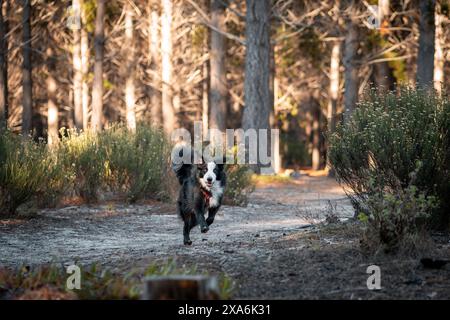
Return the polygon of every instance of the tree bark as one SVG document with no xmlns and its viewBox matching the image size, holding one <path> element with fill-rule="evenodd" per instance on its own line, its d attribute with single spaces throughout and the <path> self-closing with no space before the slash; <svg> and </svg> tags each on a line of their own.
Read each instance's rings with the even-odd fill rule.
<svg viewBox="0 0 450 320">
<path fill-rule="evenodd" d="M 172 34 L 171 30 L 172 26 L 172 0 L 161 0 L 162 9 L 161 24 L 161 44 L 162 66 L 162 114 L 164 131 L 169 135 L 173 130 L 175 126 L 175 116 L 173 104 L 172 71 Z"/>
<path fill-rule="evenodd" d="M 246 37 L 245 80 L 244 85 L 245 105 L 242 123 L 244 130 L 251 128 L 258 129 L 269 129 L 270 103 L 271 105 L 269 77 L 270 79 L 270 43 L 269 39 L 270 33 L 269 17 L 270 13 L 270 0 L 247 0 L 246 29 Z"/>
<path fill-rule="evenodd" d="M 374 64 L 374 72 L 376 84 L 383 90 L 389 90 L 393 89 L 394 81 L 393 74 L 388 62 L 387 61 L 383 61 L 378 63 Z M 387 42 L 387 35 L 389 26 L 390 4 L 390 0 L 378 0 L 379 16 L 378 15 L 379 23 L 379 31 L 380 35 L 383 40 L 383 44 Z M 383 46 L 378 46 L 382 49 L 383 49 Z"/>
<path fill-rule="evenodd" d="M 330 76 L 329 97 L 327 111 L 328 130 L 331 134 L 336 130 L 337 117 L 337 110 L 339 98 L 340 78 L 340 73 L 341 47 L 341 42 L 338 40 L 333 43 L 331 55 L 330 68 Z M 333 169 L 332 169 L 327 162 L 328 176 L 334 177 L 335 173 Z"/>
<path fill-rule="evenodd" d="M 95 28 L 94 41 L 95 56 L 94 73 L 93 86 L 92 99 L 92 120 L 91 125 L 94 130 L 99 131 L 102 129 L 103 107 L 103 69 L 104 47 L 104 24 L 105 4 L 105 0 L 98 0 L 97 4 Z"/>
<path fill-rule="evenodd" d="M 339 97 L 339 79 L 340 75 L 339 71 L 340 63 L 340 49 L 341 45 L 340 41 L 334 41 L 331 54 L 330 73 L 330 79 L 329 96 L 328 107 L 327 111 L 328 125 L 330 132 L 334 132 L 336 125 L 336 117 L 337 105 Z"/>
<path fill-rule="evenodd" d="M 73 88 L 74 110 L 74 123 L 75 127 L 79 130 L 83 128 L 83 118 L 82 95 L 82 78 L 83 80 L 82 71 L 81 48 L 81 31 L 78 25 L 73 28 L 73 47 L 72 45 L 73 53 Z M 72 0 L 72 6 L 73 14 L 79 16 L 81 13 L 81 4 L 80 0 Z"/>
<path fill-rule="evenodd" d="M 247 11 L 246 16 L 246 45 L 245 68 L 244 94 L 245 96 L 245 107 L 243 113 L 242 125 L 244 130 L 253 129 L 269 129 L 270 125 L 271 99 L 270 84 L 270 53 L 271 49 L 270 42 L 270 0 L 246 0 Z M 267 148 L 271 147 L 270 133 L 268 133 L 267 142 Z M 259 159 L 258 164 L 255 168 L 257 172 L 263 168 Z M 258 160 L 261 152 L 268 152 L 268 150 L 258 150 Z"/>
<path fill-rule="evenodd" d="M 207 132 L 209 127 L 209 86 L 210 82 L 209 61 L 204 61 L 202 68 L 202 74 L 203 78 L 202 85 L 202 116 L 201 114 L 203 134 Z M 208 38 L 205 36 L 203 50 L 205 55 L 209 52 L 208 44 Z"/>
<path fill-rule="evenodd" d="M 48 73 L 46 81 L 47 91 L 47 114 L 48 136 L 48 145 L 54 145 L 58 140 L 58 109 L 56 99 L 57 83 L 54 75 L 56 72 L 56 63 L 53 50 L 50 46 L 47 50 L 47 71 Z"/>
<path fill-rule="evenodd" d="M 312 169 L 315 170 L 319 170 L 321 166 L 320 147 L 320 123 L 321 113 L 320 106 L 318 102 L 313 100 L 311 104 L 311 105 L 313 109 L 313 116 L 312 133 L 313 137 L 312 142 Z"/>
<path fill-rule="evenodd" d="M 134 53 L 133 28 L 133 9 L 129 3 L 127 2 L 125 10 L 126 10 L 125 19 L 125 42 L 127 62 L 126 73 L 125 97 L 126 107 L 126 119 L 127 127 L 130 131 L 134 132 L 136 129 L 135 99 L 135 87 L 134 82 L 135 62 Z"/>
<path fill-rule="evenodd" d="M 432 88 L 433 84 L 434 57 L 435 49 L 435 8 L 436 0 L 421 0 L 419 6 L 420 15 L 419 26 L 419 46 L 417 62 L 417 84 L 419 88 L 427 89 Z"/>
<path fill-rule="evenodd" d="M 7 128 L 8 114 L 9 110 L 8 103 L 8 74 L 7 70 L 8 66 L 7 60 L 8 52 L 7 54 L 8 44 L 6 36 L 8 32 L 8 21 L 5 21 L 3 13 L 3 6 L 6 1 L 6 12 L 5 17 L 9 16 L 8 15 L 8 9 L 9 3 L 7 1 L 0 0 L 0 130 L 6 128 Z"/>
<path fill-rule="evenodd" d="M 162 121 L 161 98 L 160 83 L 161 85 L 160 77 L 155 75 L 159 74 L 158 73 L 160 64 L 160 51 L 159 22 L 159 15 L 155 8 L 150 5 L 150 9 L 149 34 L 149 47 L 150 69 L 152 73 L 152 83 L 153 87 L 151 89 L 151 121 L 154 126 L 161 126 Z M 149 1 L 153 2 L 152 0 Z"/>
<path fill-rule="evenodd" d="M 442 94 L 442 87 L 444 80 L 444 62 L 445 62 L 443 49 L 444 45 L 445 36 L 444 31 L 442 27 L 443 17 L 440 12 L 440 5 L 437 5 L 436 9 L 435 18 L 435 44 L 434 67 L 434 87 L 439 96 Z"/>
<path fill-rule="evenodd" d="M 31 25 L 30 21 L 31 17 L 31 0 L 22 0 L 23 13 L 22 14 L 23 38 L 23 56 L 22 79 L 23 100 L 22 123 L 22 133 L 26 135 L 30 134 L 32 129 L 33 106 L 32 105 L 32 63 L 31 57 L 32 53 L 31 42 Z"/>
<path fill-rule="evenodd" d="M 89 70 L 89 44 L 88 33 L 86 29 L 87 20 L 86 15 L 84 8 L 81 8 L 81 18 L 82 22 L 81 33 L 81 61 L 82 83 L 82 110 L 83 128 L 84 130 L 88 129 L 89 117 L 89 86 L 87 81 Z"/>
<path fill-rule="evenodd" d="M 226 40 L 223 35 L 211 29 L 210 71 L 210 116 L 209 123 L 211 128 L 216 128 L 223 131 L 226 129 L 227 99 L 227 85 L 225 59 L 226 55 Z M 223 0 L 211 0 L 211 24 L 215 27 L 221 30 L 225 30 L 225 5 Z"/>
<path fill-rule="evenodd" d="M 359 31 L 356 23 L 350 19 L 347 22 L 347 27 L 345 39 L 345 44 L 343 62 L 345 69 L 344 76 L 345 80 L 344 103 L 344 122 L 348 121 L 356 105 L 358 98 L 359 79 L 358 74 L 358 59 Z"/>
</svg>

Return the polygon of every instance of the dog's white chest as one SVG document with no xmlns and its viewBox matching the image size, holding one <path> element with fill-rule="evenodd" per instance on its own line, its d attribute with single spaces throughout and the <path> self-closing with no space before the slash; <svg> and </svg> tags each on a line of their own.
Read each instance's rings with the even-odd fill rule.
<svg viewBox="0 0 450 320">
<path fill-rule="evenodd" d="M 209 200 L 209 208 L 214 208 L 219 206 L 220 204 L 220 199 L 223 194 L 223 190 L 224 191 L 222 187 L 218 185 L 213 185 L 211 188 L 211 197 Z"/>
</svg>

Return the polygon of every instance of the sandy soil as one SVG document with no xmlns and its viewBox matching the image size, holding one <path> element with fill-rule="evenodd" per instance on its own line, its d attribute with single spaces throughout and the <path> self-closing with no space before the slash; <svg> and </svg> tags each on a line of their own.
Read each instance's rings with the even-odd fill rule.
<svg viewBox="0 0 450 320">
<path fill-rule="evenodd" d="M 136 268 L 143 268 L 150 263 L 175 257 L 180 264 L 197 266 L 199 270 L 214 274 L 225 273 L 236 282 L 235 298 L 342 298 L 346 299 L 397 298 L 450 299 L 450 269 L 434 270 L 424 269 L 416 259 L 369 258 L 362 255 L 359 249 L 357 232 L 347 223 L 340 223 L 326 227 L 318 227 L 317 223 L 332 215 L 344 221 L 353 215 L 353 210 L 343 191 L 333 180 L 323 177 L 303 176 L 294 183 L 258 187 L 251 197 L 248 207 L 223 206 L 208 234 L 201 234 L 197 228 L 191 232 L 192 247 L 182 245 L 182 223 L 174 213 L 174 207 L 166 204 L 136 205 L 107 204 L 94 206 L 78 206 L 41 210 L 33 219 L 21 220 L 0 220 L 0 266 L 15 267 L 25 264 L 36 265 L 52 262 L 67 264 L 75 262 L 82 265 L 97 263 L 123 271 Z M 382 290 L 370 291 L 366 285 L 366 267 L 375 263 L 382 268 Z M 446 237 L 440 245 L 443 253 L 450 255 L 450 244 Z"/>
</svg>

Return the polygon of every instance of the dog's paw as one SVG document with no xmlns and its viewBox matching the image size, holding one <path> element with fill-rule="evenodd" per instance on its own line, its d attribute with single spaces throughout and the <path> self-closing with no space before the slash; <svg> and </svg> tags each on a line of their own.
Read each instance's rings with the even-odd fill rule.
<svg viewBox="0 0 450 320">
<path fill-rule="evenodd" d="M 209 231 L 209 227 L 208 226 L 204 226 L 201 228 L 201 232 L 204 233 L 208 232 Z"/>
<path fill-rule="evenodd" d="M 213 218 L 208 217 L 206 220 L 206 222 L 208 226 L 212 224 L 214 220 Z"/>
<path fill-rule="evenodd" d="M 184 245 L 192 245 L 192 241 L 190 240 L 184 240 Z"/>
</svg>

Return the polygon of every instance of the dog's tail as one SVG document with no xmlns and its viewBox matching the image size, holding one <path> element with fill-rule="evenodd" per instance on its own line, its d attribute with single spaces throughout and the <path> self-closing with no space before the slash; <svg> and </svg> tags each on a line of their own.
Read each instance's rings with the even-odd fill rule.
<svg viewBox="0 0 450 320">
<path fill-rule="evenodd" d="M 172 168 L 181 186 L 186 179 L 190 177 L 192 169 L 193 157 L 193 153 L 192 148 L 187 144 L 183 143 L 179 143 L 172 149 L 171 162 Z"/>
</svg>

